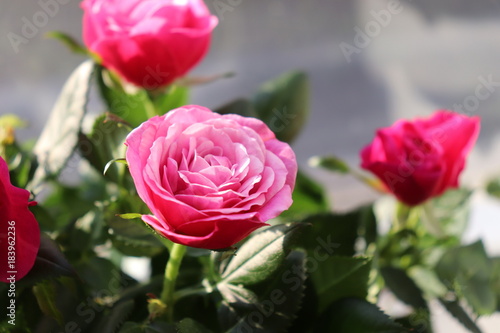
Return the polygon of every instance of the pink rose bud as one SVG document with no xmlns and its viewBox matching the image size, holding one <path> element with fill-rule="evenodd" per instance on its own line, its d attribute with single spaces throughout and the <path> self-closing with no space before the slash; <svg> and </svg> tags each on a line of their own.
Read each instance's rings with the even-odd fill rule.
<svg viewBox="0 0 500 333">
<path fill-rule="evenodd" d="M 138 86 L 151 90 L 170 84 L 176 79 L 184 75 L 202 59 L 208 51 L 211 39 L 211 32 L 218 22 L 217 18 L 211 15 L 203 0 L 84 0 L 81 5 L 84 11 L 83 22 L 83 38 L 86 45 L 89 49 L 100 56 L 105 67 L 117 72 L 128 81 Z"/>
<path fill-rule="evenodd" d="M 220 115 L 200 106 L 192 105 L 172 110 L 165 115 L 151 118 L 129 134 L 126 140 L 127 149 L 126 159 L 139 196 L 147 205 L 154 215 L 143 215 L 142 219 L 160 234 L 174 242 L 198 248 L 213 249 L 228 248 L 244 238 L 256 229 L 266 225 L 266 221 L 277 216 L 291 205 L 297 170 L 296 156 L 289 145 L 276 139 L 274 133 L 260 120 L 232 114 Z"/>
<path fill-rule="evenodd" d="M 458 188 L 458 176 L 464 168 L 466 158 L 476 141 L 480 130 L 480 117 L 470 117 L 450 111 L 443 110 L 426 119 L 416 119 L 412 121 L 400 120 L 390 127 L 379 129 L 374 140 L 361 151 L 361 167 L 374 173 L 399 200 L 410 206 L 418 205 L 428 199 L 442 194 L 449 188 Z"/>
<path fill-rule="evenodd" d="M 32 206 L 35 202 L 29 202 L 30 193 L 26 190 L 13 186 L 10 181 L 10 177 L 8 167 L 4 159 L 0 156 L 0 281 L 5 282 L 13 282 L 22 278 L 30 271 L 34 264 L 38 251 L 40 243 L 40 232 L 38 224 L 34 216 L 28 208 L 28 206 Z"/>
</svg>

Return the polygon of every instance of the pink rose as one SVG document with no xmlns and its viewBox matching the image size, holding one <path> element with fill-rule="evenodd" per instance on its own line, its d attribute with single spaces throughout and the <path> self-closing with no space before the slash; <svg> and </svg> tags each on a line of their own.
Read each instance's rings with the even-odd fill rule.
<svg viewBox="0 0 500 333">
<path fill-rule="evenodd" d="M 400 120 L 390 127 L 379 129 L 374 140 L 360 152 L 362 161 L 361 167 L 374 173 L 399 200 L 410 206 L 418 205 L 428 199 L 440 195 L 448 189 L 458 187 L 458 178 L 465 165 L 466 158 L 475 143 L 480 131 L 480 117 L 470 117 L 452 112 L 443 110 L 426 119 L 416 119 L 412 121 Z"/>
<path fill-rule="evenodd" d="M 143 215 L 142 219 L 160 234 L 174 242 L 198 248 L 213 249 L 228 248 L 244 238 L 256 229 L 266 225 L 266 221 L 277 216 L 292 204 L 291 195 L 294 187 L 297 170 L 295 155 L 289 145 L 276 139 L 274 134 L 261 120 L 234 115 L 220 115 L 200 106 L 192 105 L 173 110 L 163 116 L 151 118 L 129 134 L 126 140 L 127 149 L 126 159 L 138 193 L 154 215 Z"/>
<path fill-rule="evenodd" d="M 18 280 L 25 276 L 32 268 L 37 255 L 40 243 L 40 232 L 38 224 L 34 216 L 27 207 L 37 203 L 29 202 L 30 193 L 23 189 L 13 186 L 10 181 L 10 177 L 8 167 L 4 159 L 0 156 L 0 281 L 5 282 L 13 282 L 13 280 Z"/>
<path fill-rule="evenodd" d="M 211 32 L 218 22 L 216 17 L 212 16 L 202 0 L 84 0 L 81 5 L 84 11 L 83 24 L 83 39 L 88 48 L 100 56 L 104 66 L 117 72 L 130 82 L 147 89 L 154 89 L 170 84 L 176 79 L 184 75 L 202 59 L 207 52 L 211 41 Z"/>
</svg>

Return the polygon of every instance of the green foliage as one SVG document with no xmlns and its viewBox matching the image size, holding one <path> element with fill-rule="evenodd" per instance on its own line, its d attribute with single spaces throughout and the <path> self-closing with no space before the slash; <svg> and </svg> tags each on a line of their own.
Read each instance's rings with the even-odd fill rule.
<svg viewBox="0 0 500 333">
<path fill-rule="evenodd" d="M 489 181 L 486 187 L 486 189 L 487 193 L 493 197 L 498 198 L 500 198 L 500 179 L 498 178 L 497 178 Z"/>
<path fill-rule="evenodd" d="M 63 324 L 63 318 L 57 307 L 56 302 L 56 289 L 53 282 L 49 281 L 45 281 L 35 285 L 33 288 L 33 292 L 42 311 L 45 315 L 54 319 L 62 326 Z"/>
<path fill-rule="evenodd" d="M 418 309 L 428 310 L 427 302 L 423 297 L 422 291 L 420 289 L 411 278 L 407 275 L 405 271 L 397 268 L 389 267 L 382 267 L 380 271 L 385 283 L 390 290 L 402 301 L 411 306 Z"/>
<path fill-rule="evenodd" d="M 166 113 L 171 110 L 188 104 L 189 98 L 189 89 L 187 86 L 175 85 L 170 85 L 166 91 L 156 96 L 151 97 L 153 102 L 155 106 L 156 112 L 161 115 Z"/>
<path fill-rule="evenodd" d="M 280 140 L 287 142 L 293 141 L 299 133 L 306 121 L 309 115 L 309 83 L 306 73 L 293 71 L 271 80 L 261 86 L 253 98 L 253 104 L 259 118 L 264 121 Z"/>
<path fill-rule="evenodd" d="M 334 156 L 325 156 L 321 157 L 317 156 L 310 159 L 309 162 L 313 167 L 320 167 L 329 171 L 338 172 L 342 174 L 349 174 L 350 170 L 349 166 L 342 160 Z"/>
<path fill-rule="evenodd" d="M 106 104 L 107 110 L 125 121 L 135 128 L 151 116 L 156 114 L 153 104 L 145 90 L 136 88 L 133 92 L 126 92 L 119 79 L 112 73 L 99 66 L 96 75 L 97 83 L 101 96 Z"/>
<path fill-rule="evenodd" d="M 361 299 L 351 298 L 346 298 L 336 302 L 330 306 L 320 319 L 313 332 L 321 333 L 325 332 L 334 333 L 398 333 L 411 332 L 406 329 L 393 321 L 386 315 L 375 305 Z"/>
<path fill-rule="evenodd" d="M 111 119 L 104 114 L 96 118 L 92 131 L 89 135 L 80 134 L 79 145 L 80 154 L 89 161 L 89 162 L 99 173 L 104 174 L 105 169 L 110 160 L 122 158 L 125 156 L 125 147 L 124 142 L 126 137 L 130 130 L 120 123 Z M 105 177 L 116 183 L 120 182 L 126 169 L 122 165 L 121 169 L 115 162 L 106 169 Z"/>
<path fill-rule="evenodd" d="M 371 267 L 371 260 L 367 258 L 357 257 L 350 257 L 332 256 L 320 264 L 317 265 L 317 269 L 311 271 L 311 278 L 315 286 L 318 297 L 318 302 L 319 312 L 322 313 L 332 302 L 345 297 L 356 297 L 364 299 L 368 293 L 368 284 Z"/>
<path fill-rule="evenodd" d="M 476 333 L 483 333 L 480 329 L 476 324 L 474 319 L 470 318 L 469 314 L 466 312 L 457 300 L 451 300 L 453 301 L 442 299 L 444 298 L 439 298 L 440 303 L 444 306 L 447 311 L 454 317 L 466 328 L 471 332 Z"/>
<path fill-rule="evenodd" d="M 464 188 L 449 190 L 441 196 L 434 199 L 424 205 L 424 214 L 422 214 L 422 218 L 424 225 L 426 225 L 429 231 L 439 237 L 447 236 L 445 237 L 453 237 L 460 239 L 467 226 L 470 208 L 469 203 L 472 191 Z"/>
<path fill-rule="evenodd" d="M 497 311 L 500 311 L 500 257 L 490 258 L 492 265 L 492 273 L 491 277 L 492 289 L 494 290 L 497 300 Z"/>
<path fill-rule="evenodd" d="M 278 225 L 257 233 L 252 237 L 238 250 L 237 255 L 230 258 L 229 262 L 218 266 L 221 275 L 216 286 L 222 297 L 222 303 L 219 309 L 219 320 L 223 329 L 233 333 L 249 329 L 255 332 L 280 332 L 290 325 L 300 307 L 306 275 L 305 268 L 305 253 L 291 250 L 303 228 L 302 224 L 292 224 L 290 225 Z M 212 260 L 219 260 L 220 255 L 215 255 Z"/>
<path fill-rule="evenodd" d="M 485 315 L 493 313 L 497 308 L 497 298 L 492 286 L 491 281 L 493 270 L 492 262 L 488 257 L 481 241 L 470 245 L 452 248 L 444 254 L 436 267 L 436 271 L 441 281 L 460 296 L 462 294 L 477 315 Z"/>
<path fill-rule="evenodd" d="M 72 74 L 66 83 L 53 109 L 46 125 L 33 150 L 38 160 L 38 166 L 28 188 L 34 191 L 39 190 L 39 186 L 48 178 L 57 176 L 61 171 L 72 154 L 78 143 L 78 134 L 80 130 L 83 118 L 86 112 L 86 108 L 90 86 L 90 81 L 95 67 L 91 61 L 86 61 L 79 66 Z"/>
<path fill-rule="evenodd" d="M 310 251 L 315 251 L 319 257 L 325 250 L 329 256 L 330 254 L 351 256 L 356 253 L 356 242 L 360 236 L 365 238 L 366 244 L 374 242 L 376 233 L 374 223 L 375 218 L 371 206 L 366 206 L 345 214 L 325 213 L 307 216 L 303 222 L 309 223 L 313 229 L 301 238 L 302 244 Z"/>
<path fill-rule="evenodd" d="M 247 117 L 252 117 L 257 118 L 257 114 L 255 109 L 253 105 L 250 101 L 246 99 L 241 98 L 233 101 L 220 107 L 214 111 L 220 114 L 236 114 Z"/>
<path fill-rule="evenodd" d="M 162 115 L 171 110 L 187 104 L 189 97 L 189 88 L 184 86 L 176 85 L 172 85 L 163 90 L 151 92 L 135 87 L 125 87 L 118 77 L 113 73 L 108 71 L 102 67 L 99 67 L 97 73 L 97 82 L 100 93 L 107 106 L 107 110 L 133 127 L 137 127 L 143 122 L 156 115 Z"/>
<path fill-rule="evenodd" d="M 311 214 L 329 211 L 328 210 L 329 204 L 328 199 L 324 190 L 318 183 L 303 172 L 299 170 L 297 176 L 294 192 L 292 194 L 293 203 L 289 209 L 281 214 L 281 218 L 288 219 L 295 219 L 293 220 L 301 219 Z"/>
<path fill-rule="evenodd" d="M 223 301 L 219 311 L 219 317 L 224 330 L 232 326 L 227 332 L 239 332 L 247 330 L 254 332 L 284 332 L 292 323 L 301 305 L 306 274 L 305 267 L 305 256 L 303 252 L 292 251 L 287 257 L 282 265 L 272 276 L 259 286 L 252 286 L 251 290 L 242 286 L 222 283 L 218 283 L 218 290 L 222 293 Z"/>
<path fill-rule="evenodd" d="M 278 225 L 267 229 L 254 235 L 238 250 L 237 255 L 232 257 L 221 274 L 221 282 L 235 284 L 251 285 L 264 280 L 273 274 L 274 271 L 280 266 L 291 249 L 292 244 L 296 241 L 295 237 L 298 231 L 305 227 L 301 224 L 293 224 L 289 225 Z"/>
</svg>

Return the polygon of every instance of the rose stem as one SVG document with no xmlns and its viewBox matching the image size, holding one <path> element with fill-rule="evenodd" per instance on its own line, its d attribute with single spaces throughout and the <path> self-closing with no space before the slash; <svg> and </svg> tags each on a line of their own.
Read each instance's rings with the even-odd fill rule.
<svg viewBox="0 0 500 333">
<path fill-rule="evenodd" d="M 186 251 L 186 246 L 180 244 L 174 243 L 171 249 L 169 258 L 165 269 L 165 273 L 163 285 L 163 289 L 160 297 L 161 301 L 166 305 L 166 314 L 170 322 L 173 322 L 173 313 L 174 293 L 176 280 L 178 276 L 180 266 L 184 255 Z"/>
</svg>

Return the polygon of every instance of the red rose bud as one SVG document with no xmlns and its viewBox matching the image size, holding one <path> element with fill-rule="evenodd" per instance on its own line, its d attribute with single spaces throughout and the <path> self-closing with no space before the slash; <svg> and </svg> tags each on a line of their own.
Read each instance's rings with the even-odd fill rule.
<svg viewBox="0 0 500 333">
<path fill-rule="evenodd" d="M 162 116 L 153 117 L 131 132 L 126 139 L 127 150 L 126 159 L 139 196 L 147 205 L 154 215 L 143 215 L 142 219 L 160 234 L 174 242 L 193 247 L 209 249 L 225 249 L 240 241 L 256 229 L 266 225 L 266 221 L 277 216 L 292 204 L 291 195 L 294 187 L 297 171 L 296 157 L 289 145 L 276 139 L 274 134 L 261 120 L 234 115 L 220 115 L 200 106 L 192 105 L 173 110 Z"/>
<path fill-rule="evenodd" d="M 390 127 L 379 129 L 373 141 L 361 151 L 361 167 L 374 173 L 398 199 L 409 206 L 417 205 L 433 197 L 439 196 L 449 188 L 458 188 L 458 178 L 465 165 L 466 158 L 476 141 L 480 130 L 480 117 L 470 117 L 453 112 L 443 110 L 426 119 L 416 119 L 412 121 L 400 120 Z"/>
<path fill-rule="evenodd" d="M 99 55 L 105 67 L 115 71 L 128 81 L 138 86 L 151 90 L 170 84 L 176 79 L 184 75 L 202 59 L 208 51 L 211 39 L 211 32 L 218 22 L 217 18 L 211 15 L 203 0 L 84 0 L 81 5 L 84 11 L 83 22 L 83 38 L 86 45 L 91 51 Z"/>
<path fill-rule="evenodd" d="M 20 279 L 26 275 L 32 268 L 37 255 L 40 243 L 40 232 L 38 224 L 34 216 L 27 207 L 37 203 L 29 201 L 30 193 L 23 189 L 13 186 L 10 181 L 10 177 L 8 167 L 5 161 L 0 156 L 0 281 L 7 282 L 12 282 Z"/>
</svg>

